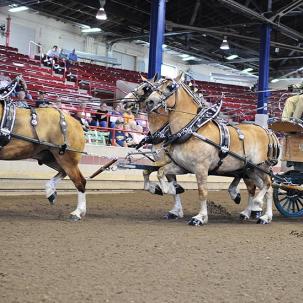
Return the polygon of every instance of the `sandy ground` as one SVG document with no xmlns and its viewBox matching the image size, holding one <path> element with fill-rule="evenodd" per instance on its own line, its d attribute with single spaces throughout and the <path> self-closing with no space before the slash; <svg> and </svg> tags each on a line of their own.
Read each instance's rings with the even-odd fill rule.
<svg viewBox="0 0 303 303">
<path fill-rule="evenodd" d="M 192 191 L 183 195 L 185 214 L 185 219 L 167 222 L 161 218 L 170 207 L 170 197 L 160 197 L 141 192 L 116 194 L 88 195 L 88 215 L 82 222 L 74 223 L 67 222 L 65 218 L 75 205 L 75 196 L 60 196 L 56 206 L 50 207 L 43 196 L 1 197 L 0 212 L 0 302 L 163 302 L 302 302 L 303 288 L 303 275 L 302 271 L 303 257 L 303 219 L 287 220 L 277 214 L 272 224 L 265 226 L 257 225 L 253 222 L 239 223 L 238 214 L 245 204 L 238 206 L 230 201 L 226 192 L 211 192 L 209 198 L 227 209 L 220 209 L 219 214 L 210 216 L 209 225 L 202 227 L 190 227 L 185 224 L 191 216 L 196 214 L 198 208 L 196 192 Z"/>
</svg>

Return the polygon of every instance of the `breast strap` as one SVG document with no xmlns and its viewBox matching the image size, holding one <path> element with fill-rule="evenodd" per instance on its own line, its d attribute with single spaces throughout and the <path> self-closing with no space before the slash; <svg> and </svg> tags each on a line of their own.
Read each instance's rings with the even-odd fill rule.
<svg viewBox="0 0 303 303">
<path fill-rule="evenodd" d="M 10 142 L 11 136 L 12 131 L 15 123 L 16 111 L 16 107 L 14 103 L 3 100 L 3 111 L 1 119 L 0 130 L 0 148 L 2 148 Z"/>
</svg>

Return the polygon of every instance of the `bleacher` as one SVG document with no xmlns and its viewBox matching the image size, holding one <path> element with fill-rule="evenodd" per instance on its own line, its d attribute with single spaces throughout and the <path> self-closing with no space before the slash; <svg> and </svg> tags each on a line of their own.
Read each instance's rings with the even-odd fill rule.
<svg viewBox="0 0 303 303">
<path fill-rule="evenodd" d="M 55 74 L 52 68 L 42 66 L 40 60 L 36 60 L 22 54 L 18 53 L 18 49 L 0 45 L 0 70 L 13 79 L 17 74 L 22 74 L 27 83 L 28 89 L 34 100 L 38 97 L 38 91 L 43 91 L 47 93 L 47 99 L 54 100 L 58 94 L 63 99 L 64 108 L 73 113 L 84 109 L 80 109 L 79 104 L 84 102 L 88 105 L 85 110 L 94 113 L 98 108 L 98 103 L 89 102 L 97 96 L 114 96 L 116 88 L 116 81 L 121 80 L 140 84 L 141 80 L 140 72 L 132 71 L 118 68 L 108 67 L 96 64 L 83 62 L 73 65 L 62 75 Z M 256 113 L 257 105 L 257 94 L 253 92 L 247 87 L 202 81 L 195 81 L 195 85 L 203 94 L 206 100 L 212 103 L 217 101 L 223 98 L 223 105 L 222 109 L 225 115 L 236 122 L 249 121 L 253 121 Z M 277 105 L 273 106 L 284 92 L 272 94 L 269 109 L 271 115 L 279 115 L 280 111 Z M 96 131 L 102 131 L 106 135 L 109 130 L 92 128 L 92 132 L 88 141 L 93 142 L 105 142 Z M 67 81 L 67 75 L 72 74 L 77 78 L 75 82 Z"/>
</svg>

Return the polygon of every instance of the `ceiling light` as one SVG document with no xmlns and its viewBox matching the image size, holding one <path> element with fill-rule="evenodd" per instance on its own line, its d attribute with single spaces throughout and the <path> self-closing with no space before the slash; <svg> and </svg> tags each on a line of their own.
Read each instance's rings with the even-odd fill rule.
<svg viewBox="0 0 303 303">
<path fill-rule="evenodd" d="M 231 55 L 225 58 L 228 60 L 232 60 L 239 57 L 238 55 L 234 54 L 232 55 Z"/>
<path fill-rule="evenodd" d="M 92 33 L 101 32 L 101 29 L 99 28 L 84 28 L 80 31 L 83 33 Z"/>
<path fill-rule="evenodd" d="M 273 79 L 272 78 L 271 83 L 275 83 L 279 82 L 279 79 Z"/>
<path fill-rule="evenodd" d="M 97 13 L 96 16 L 97 19 L 100 20 L 107 20 L 107 16 L 105 10 L 104 11 L 104 6 L 106 2 L 105 0 L 100 0 L 100 8 Z"/>
<path fill-rule="evenodd" d="M 225 50 L 229 50 L 230 48 L 228 43 L 227 38 L 225 35 L 224 38 L 220 47 L 220 49 Z"/>
<path fill-rule="evenodd" d="M 8 10 L 10 12 L 19 12 L 24 11 L 30 9 L 28 7 L 24 6 L 20 6 L 18 7 L 13 7 Z"/>
<path fill-rule="evenodd" d="M 198 59 L 197 58 L 193 56 L 189 56 L 181 59 L 184 61 L 186 61 Z"/>
<path fill-rule="evenodd" d="M 190 55 L 186 54 L 181 54 L 179 55 L 182 59 L 190 57 Z"/>
<path fill-rule="evenodd" d="M 253 68 L 249 67 L 250 68 L 247 68 L 241 71 L 243 72 L 244 72 L 244 73 L 253 71 Z"/>
</svg>

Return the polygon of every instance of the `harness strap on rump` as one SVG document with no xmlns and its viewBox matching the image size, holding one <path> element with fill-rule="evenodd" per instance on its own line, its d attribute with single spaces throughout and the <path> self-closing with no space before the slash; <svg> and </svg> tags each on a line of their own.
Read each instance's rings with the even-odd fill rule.
<svg viewBox="0 0 303 303">
<path fill-rule="evenodd" d="M 15 121 L 16 113 L 16 107 L 14 103 L 12 102 L 7 102 L 5 99 L 3 102 L 3 111 L 1 120 L 0 131 L 0 148 L 8 144 L 11 138 L 12 129 L 13 129 Z"/>
<path fill-rule="evenodd" d="M 40 143 L 40 140 L 37 132 L 36 127 L 38 123 L 38 116 L 35 108 L 31 107 L 30 106 L 31 116 L 31 124 L 34 130 L 36 137 Z"/>
<path fill-rule="evenodd" d="M 58 109 L 60 116 L 60 125 L 61 131 L 63 135 L 64 143 L 60 146 L 59 153 L 61 155 L 63 155 L 64 154 L 66 150 L 68 145 L 67 144 L 67 125 L 64 114 L 60 109 Z"/>
</svg>

